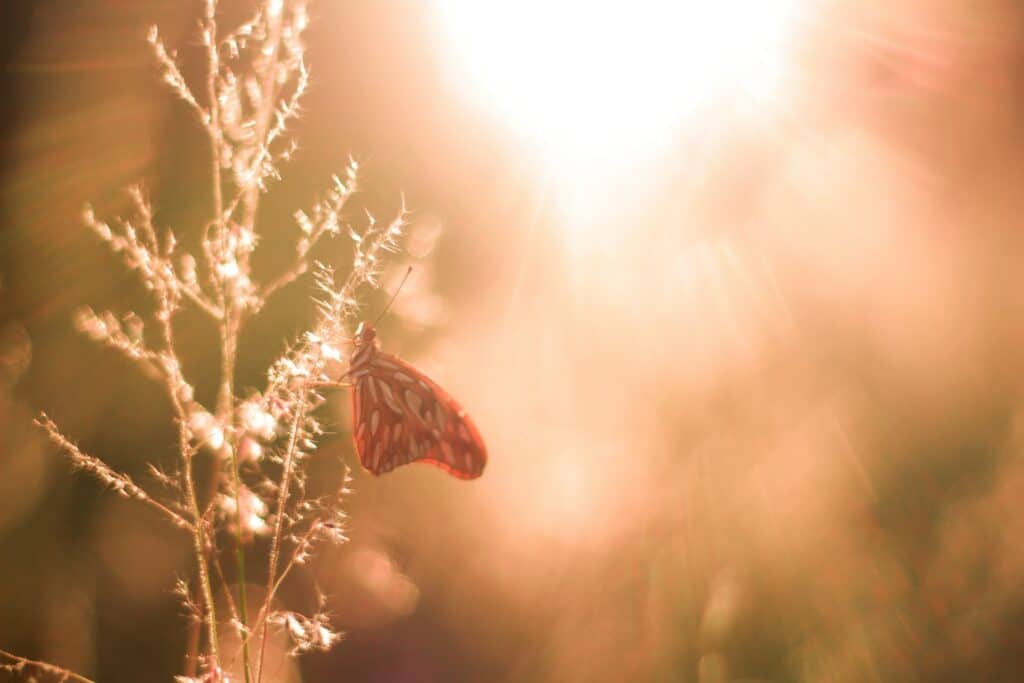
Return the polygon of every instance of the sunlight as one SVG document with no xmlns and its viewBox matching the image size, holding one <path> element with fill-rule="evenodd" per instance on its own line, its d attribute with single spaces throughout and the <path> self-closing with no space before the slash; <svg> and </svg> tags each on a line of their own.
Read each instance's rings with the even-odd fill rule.
<svg viewBox="0 0 1024 683">
<path fill-rule="evenodd" d="M 594 171 L 595 161 L 608 164 L 642 160 L 656 155 L 688 116 L 710 105 L 718 97 L 739 92 L 757 96 L 772 93 L 778 80 L 784 39 L 796 0 L 694 2 L 583 3 L 571 0 L 532 0 L 500 5 L 469 0 L 439 0 L 440 19 L 451 56 L 455 80 L 473 97 L 502 117 L 555 166 Z"/>
</svg>

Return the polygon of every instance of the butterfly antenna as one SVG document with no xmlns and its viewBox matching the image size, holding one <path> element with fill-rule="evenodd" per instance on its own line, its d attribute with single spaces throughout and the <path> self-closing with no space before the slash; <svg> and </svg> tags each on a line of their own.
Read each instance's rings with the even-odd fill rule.
<svg viewBox="0 0 1024 683">
<path fill-rule="evenodd" d="M 409 266 L 400 283 L 384 308 L 375 320 L 373 324 L 376 326 L 387 311 L 388 311 L 400 292 L 405 283 L 413 270 L 412 266 Z"/>
</svg>

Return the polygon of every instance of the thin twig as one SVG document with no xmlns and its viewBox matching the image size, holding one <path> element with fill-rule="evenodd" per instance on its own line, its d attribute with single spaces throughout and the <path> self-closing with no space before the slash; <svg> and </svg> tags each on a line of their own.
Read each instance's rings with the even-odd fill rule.
<svg viewBox="0 0 1024 683">
<path fill-rule="evenodd" d="M 313 525 L 301 538 L 297 544 L 295 549 L 291 554 L 288 561 L 264 598 L 263 603 L 254 620 L 251 628 L 245 636 L 247 640 L 262 630 L 261 635 L 261 654 L 265 645 L 266 633 L 265 623 L 270 614 L 273 601 L 279 589 L 291 571 L 298 563 L 299 549 L 308 546 L 312 538 L 319 530 L 318 525 Z M 257 671 L 257 677 L 261 674 L 258 666 Z"/>
<path fill-rule="evenodd" d="M 73 681 L 77 683 L 96 683 L 93 680 L 69 670 L 52 664 L 31 659 L 17 655 L 0 648 L 0 655 L 16 662 L 16 665 L 0 665 L 0 670 L 8 669 L 13 673 L 20 673 L 13 667 L 31 667 L 54 676 L 58 676 L 60 681 Z"/>
<path fill-rule="evenodd" d="M 168 519 L 178 528 L 192 532 L 195 528 L 192 524 L 176 512 L 159 502 L 133 481 L 128 475 L 115 471 L 99 459 L 83 452 L 80 448 L 61 433 L 56 425 L 44 412 L 35 421 L 38 426 L 45 430 L 51 442 L 66 453 L 74 466 L 93 475 L 98 480 L 122 496 L 143 502 L 158 511 Z"/>
<path fill-rule="evenodd" d="M 200 291 L 183 285 L 181 292 L 200 309 L 216 320 L 223 320 L 223 312 L 213 303 L 206 299 Z"/>
<path fill-rule="evenodd" d="M 295 280 L 309 270 L 309 255 L 313 248 L 324 236 L 338 232 L 339 215 L 351 196 L 357 191 L 357 163 L 351 159 L 345 181 L 333 175 L 334 186 L 330 191 L 328 197 L 315 205 L 312 218 L 301 211 L 295 214 L 304 235 L 297 249 L 293 262 L 282 272 L 264 285 L 259 294 L 259 300 L 264 301 L 277 291 Z"/>
<path fill-rule="evenodd" d="M 204 531 L 205 522 L 197 497 L 193 469 L 195 451 L 190 444 L 191 437 L 188 425 L 188 411 L 182 401 L 180 388 L 188 386 L 181 374 L 180 366 L 176 361 L 173 327 L 171 321 L 173 312 L 170 308 L 170 302 L 165 300 L 157 318 L 169 356 L 166 365 L 166 382 L 169 396 L 177 416 L 179 454 L 182 459 L 184 494 L 190 513 L 193 518 L 192 537 L 203 598 L 205 604 L 204 619 L 206 623 L 210 650 L 215 666 L 219 664 L 216 611 L 206 556 L 206 539 Z"/>
<path fill-rule="evenodd" d="M 284 459 L 284 468 L 278 502 L 274 532 L 272 537 L 268 568 L 267 588 L 265 600 L 265 605 L 269 605 L 270 596 L 275 588 L 277 578 L 276 574 L 284 523 L 285 514 L 299 437 L 306 414 L 306 403 L 301 401 L 294 417 L 289 436 L 289 440 Z M 256 674 L 257 683 L 260 683 L 266 647 L 267 629 L 265 623 L 262 628 L 262 634 Z"/>
<path fill-rule="evenodd" d="M 225 588 L 224 593 L 227 602 L 230 618 L 234 621 L 241 623 L 239 616 L 239 612 L 233 596 L 231 592 L 227 587 L 229 586 L 221 563 L 218 558 L 211 563 L 214 569 L 220 582 Z"/>
</svg>

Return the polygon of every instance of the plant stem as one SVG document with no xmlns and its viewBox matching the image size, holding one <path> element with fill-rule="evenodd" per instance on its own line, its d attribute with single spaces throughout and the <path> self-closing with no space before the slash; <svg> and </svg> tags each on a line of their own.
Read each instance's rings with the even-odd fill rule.
<svg viewBox="0 0 1024 683">
<path fill-rule="evenodd" d="M 241 312 L 236 309 L 230 283 L 222 275 L 220 280 L 221 338 L 221 379 L 215 412 L 225 429 L 225 443 L 230 450 L 236 512 L 236 561 L 238 570 L 239 618 L 244 630 L 247 619 L 245 563 L 242 539 L 241 479 L 235 452 L 237 444 L 234 434 L 234 404 L 233 381 Z M 206 85 L 209 104 L 209 131 L 211 146 L 211 180 L 213 192 L 215 230 L 220 246 L 217 255 L 221 260 L 229 258 L 229 240 L 225 223 L 221 167 L 222 132 L 220 122 L 220 104 L 217 93 L 217 81 L 220 71 L 216 26 L 216 0 L 207 0 L 205 16 L 206 40 L 208 64 Z M 247 640 L 243 640 L 243 670 L 246 683 L 250 681 Z M 220 264 L 208 264 L 216 270 Z M 214 474 L 215 483 L 220 474 Z"/>
<path fill-rule="evenodd" d="M 207 49 L 207 96 L 209 103 L 209 121 L 207 127 L 211 143 L 211 181 L 213 188 L 214 214 L 214 223 L 218 238 L 221 242 L 221 251 L 219 255 L 223 257 L 225 237 L 223 207 L 223 195 L 221 183 L 221 157 L 222 135 L 220 120 L 220 105 L 217 93 L 217 79 L 220 74 L 220 63 L 217 48 L 216 17 L 216 0 L 206 0 L 205 9 L 205 22 Z M 210 265 L 216 268 L 216 263 Z"/>
<path fill-rule="evenodd" d="M 204 535 L 204 524 L 202 515 L 196 495 L 192 466 L 192 458 L 189 454 L 187 441 L 181 445 L 186 459 L 184 466 L 186 493 L 190 509 L 195 520 L 195 526 L 193 536 L 193 547 L 196 555 L 201 588 L 206 606 L 205 620 L 207 625 L 210 654 L 215 662 L 219 662 L 219 649 L 218 645 L 216 611 L 207 563 Z"/>
<path fill-rule="evenodd" d="M 269 558 L 266 597 L 267 603 L 265 607 L 269 611 L 269 602 L 275 589 L 275 584 L 285 513 L 289 492 L 290 483 L 293 475 L 294 456 L 298 446 L 299 435 L 306 416 L 307 402 L 303 400 L 298 402 L 298 408 L 293 420 L 289 436 L 289 442 L 284 457 L 284 469 L 278 501 L 274 530 Z M 267 626 L 265 618 L 262 630 L 257 669 L 256 682 L 260 683 L 267 638 Z"/>
<path fill-rule="evenodd" d="M 26 658 L 12 653 L 5 650 L 0 649 L 0 656 L 5 657 L 20 664 L 32 667 L 57 677 L 62 681 L 73 681 L 77 683 L 95 683 L 93 680 L 64 668 L 43 662 Z"/>
<path fill-rule="evenodd" d="M 275 107 L 276 96 L 278 91 L 276 79 L 276 69 L 280 48 L 283 5 L 277 12 L 267 12 L 267 36 L 266 43 L 269 47 L 268 51 L 262 53 L 254 68 L 255 73 L 261 74 L 260 92 L 262 99 L 262 107 L 256 114 L 256 140 L 265 141 Z M 250 230 L 254 228 L 260 193 L 258 184 L 253 184 L 244 191 L 242 223 Z"/>
<path fill-rule="evenodd" d="M 276 99 L 276 86 L 275 73 L 279 50 L 282 17 L 280 8 L 277 12 L 268 12 L 268 41 L 270 49 L 256 66 L 257 73 L 262 72 L 263 77 L 261 87 L 262 107 L 257 116 L 257 132 L 256 139 L 261 141 L 265 139 L 274 109 L 274 103 Z M 239 580 L 239 604 L 243 626 L 248 616 L 245 589 L 245 566 L 243 549 L 241 543 L 241 501 L 238 495 L 240 488 L 240 479 L 237 458 L 233 449 L 232 454 L 232 466 L 234 471 L 236 492 L 236 507 L 238 514 L 238 540 L 237 557 Z M 253 231 L 259 202 L 259 187 L 254 185 L 246 189 L 244 198 L 242 223 L 245 230 Z M 242 642 L 245 678 L 246 683 L 250 682 L 249 659 L 249 639 L 247 631 Z M 261 646 L 257 675 L 258 681 L 262 671 L 263 650 Z M 248 253 L 243 253 L 244 269 L 248 271 Z M 232 363 L 235 356 L 232 352 Z"/>
<path fill-rule="evenodd" d="M 240 494 L 241 482 L 238 460 L 234 447 L 231 451 L 231 465 L 234 479 L 236 512 L 236 559 L 239 609 L 239 622 L 245 627 L 248 619 L 247 596 L 247 584 L 244 547 L 243 543 L 241 498 Z M 250 664 L 248 640 L 248 629 L 243 628 L 242 639 L 243 670 L 246 683 L 250 682 Z"/>
</svg>

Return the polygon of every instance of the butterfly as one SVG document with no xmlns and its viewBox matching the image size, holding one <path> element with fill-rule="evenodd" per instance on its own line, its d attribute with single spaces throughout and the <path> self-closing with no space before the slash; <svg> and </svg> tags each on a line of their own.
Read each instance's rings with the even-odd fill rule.
<svg viewBox="0 0 1024 683">
<path fill-rule="evenodd" d="M 374 326 L 364 322 L 357 327 L 347 373 L 352 383 L 352 411 L 354 444 L 362 466 L 375 475 L 386 473 L 401 465 L 413 462 L 430 463 L 461 479 L 472 479 L 481 476 L 487 461 L 486 447 L 477 429 L 463 408 L 442 388 L 407 362 L 381 351 Z"/>
</svg>

